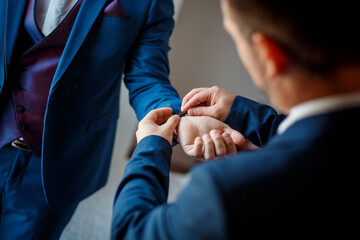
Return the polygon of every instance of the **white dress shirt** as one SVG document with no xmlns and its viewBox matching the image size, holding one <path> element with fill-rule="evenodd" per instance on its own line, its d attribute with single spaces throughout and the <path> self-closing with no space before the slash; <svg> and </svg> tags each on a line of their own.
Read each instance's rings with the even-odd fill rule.
<svg viewBox="0 0 360 240">
<path fill-rule="evenodd" d="M 282 134 L 292 125 L 296 122 L 303 119 L 317 115 L 329 113 L 349 108 L 360 107 L 360 92 L 356 92 L 358 93 L 344 95 L 340 95 L 328 97 L 317 99 L 302 103 L 291 108 L 289 114 L 285 120 L 279 125 L 278 130 L 278 134 Z"/>
<path fill-rule="evenodd" d="M 66 16 L 78 0 L 36 0 L 36 21 L 39 28 L 43 33 L 46 36 L 50 34 L 61 22 Z"/>
</svg>

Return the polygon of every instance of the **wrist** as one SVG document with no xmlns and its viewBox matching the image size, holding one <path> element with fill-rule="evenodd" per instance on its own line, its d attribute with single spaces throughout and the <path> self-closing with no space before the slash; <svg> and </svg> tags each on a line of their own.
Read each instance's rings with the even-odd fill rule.
<svg viewBox="0 0 360 240">
<path fill-rule="evenodd" d="M 173 135 L 172 143 L 171 146 L 173 147 L 179 144 L 178 136 L 176 135 L 178 135 L 177 132 L 177 128 L 175 128 Z M 176 112 L 172 115 L 178 115 L 180 118 L 188 116 L 187 112 L 186 112 L 178 111 L 180 112 Z"/>
</svg>

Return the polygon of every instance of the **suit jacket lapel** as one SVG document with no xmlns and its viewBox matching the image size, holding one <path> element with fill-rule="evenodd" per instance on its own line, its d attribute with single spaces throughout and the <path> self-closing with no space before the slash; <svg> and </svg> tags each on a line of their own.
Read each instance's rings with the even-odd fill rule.
<svg viewBox="0 0 360 240">
<path fill-rule="evenodd" d="M 67 43 L 64 50 L 61 58 L 51 86 L 51 91 L 53 91 L 56 86 L 64 73 L 69 66 L 79 49 L 83 43 L 91 28 L 97 18 L 101 12 L 107 0 L 83 0 L 82 5 L 75 22 Z"/>
<path fill-rule="evenodd" d="M 8 11 L 6 15 L 6 19 L 5 40 L 5 66 L 8 67 L 10 62 L 11 58 L 15 45 L 21 23 L 22 23 L 25 12 L 27 0 L 17 0 L 15 1 L 11 0 L 7 0 L 8 4 Z"/>
</svg>

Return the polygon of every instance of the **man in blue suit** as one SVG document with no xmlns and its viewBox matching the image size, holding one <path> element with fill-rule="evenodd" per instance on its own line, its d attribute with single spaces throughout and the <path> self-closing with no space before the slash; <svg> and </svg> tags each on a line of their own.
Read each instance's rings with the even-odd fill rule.
<svg viewBox="0 0 360 240">
<path fill-rule="evenodd" d="M 357 14 L 354 4 L 339 2 L 327 2 L 325 7 L 320 1 L 252 0 L 221 0 L 225 27 L 234 40 L 240 57 L 257 86 L 266 94 L 275 107 L 286 115 L 278 114 L 273 108 L 230 93 L 218 87 L 194 89 L 183 100 L 182 111 L 188 111 L 189 117 L 170 117 L 170 109 L 154 110 L 141 121 L 137 134 L 138 145 L 126 169 L 115 198 L 112 231 L 112 239 L 239 239 L 243 237 L 268 236 L 292 238 L 296 236 L 343 237 L 357 235 L 356 217 L 359 198 L 356 190 L 358 186 L 358 149 L 360 130 L 360 36 L 355 30 Z M 245 151 L 197 166 L 192 171 L 190 181 L 174 203 L 167 204 L 172 133 L 179 121 L 178 131 L 180 143 L 184 144 L 180 133 L 189 129 L 192 123 L 210 120 L 209 116 L 225 122 L 242 133 L 251 142 L 262 149 Z M 234 153 L 235 146 L 228 135 L 217 130 L 195 138 L 194 155 L 210 158 L 225 152 Z"/>
<path fill-rule="evenodd" d="M 174 25 L 172 0 L 68 0 L 64 1 L 30 0 L 0 1 L 0 171 L 1 212 L 0 229 L 0 239 L 57 239 L 72 215 L 79 202 L 106 184 L 108 174 L 119 110 L 119 95 L 122 76 L 129 91 L 130 101 L 140 121 L 150 110 L 162 107 L 171 107 L 175 112 L 180 110 L 181 101 L 168 79 L 169 70 L 167 54 L 169 50 L 168 41 Z"/>
</svg>

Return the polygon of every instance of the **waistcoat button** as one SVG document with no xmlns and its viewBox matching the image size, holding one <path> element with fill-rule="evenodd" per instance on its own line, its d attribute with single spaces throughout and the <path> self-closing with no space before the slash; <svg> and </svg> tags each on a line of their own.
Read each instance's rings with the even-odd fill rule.
<svg viewBox="0 0 360 240">
<path fill-rule="evenodd" d="M 24 107 L 20 105 L 20 106 L 17 107 L 17 111 L 20 113 L 24 113 L 26 109 L 24 108 L 26 107 Z"/>
<path fill-rule="evenodd" d="M 21 129 L 22 131 L 26 131 L 30 130 L 30 126 L 26 124 L 22 125 Z"/>
</svg>

